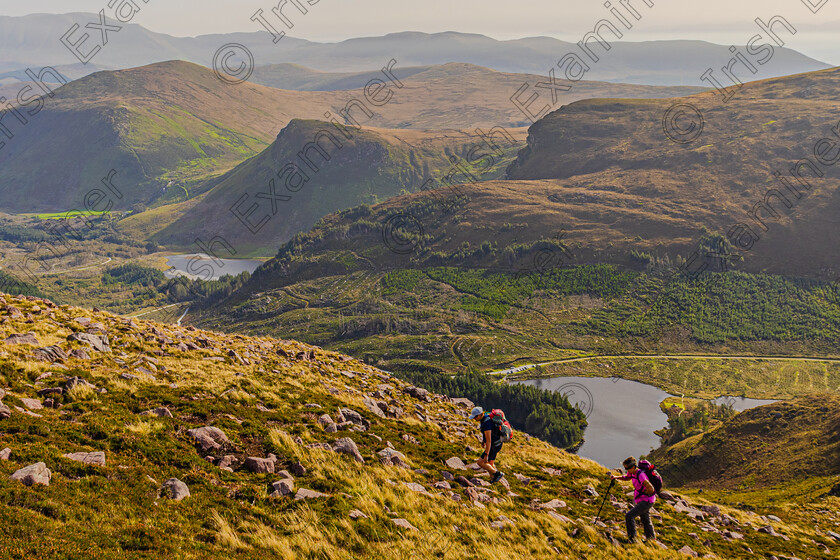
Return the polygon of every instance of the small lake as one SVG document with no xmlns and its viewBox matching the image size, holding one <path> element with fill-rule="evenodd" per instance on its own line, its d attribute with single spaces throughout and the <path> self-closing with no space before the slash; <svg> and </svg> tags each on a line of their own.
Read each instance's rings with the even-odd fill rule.
<svg viewBox="0 0 840 560">
<path fill-rule="evenodd" d="M 618 468 L 626 457 L 632 456 L 637 457 L 659 447 L 659 437 L 652 432 L 667 426 L 667 415 L 660 410 L 659 403 L 671 395 L 655 387 L 637 382 L 616 378 L 557 377 L 513 382 L 553 391 L 558 391 L 566 395 L 570 403 L 579 407 L 587 416 L 588 426 L 585 431 L 585 442 L 578 451 L 578 455 L 591 459 L 609 468 Z M 721 397 L 715 402 L 732 404 L 736 411 L 740 411 L 774 402 L 763 400 Z"/>
<path fill-rule="evenodd" d="M 166 277 L 171 278 L 182 276 L 192 279 L 201 278 L 207 280 L 217 280 L 223 276 L 228 275 L 235 276 L 246 271 L 252 273 L 265 261 L 250 259 L 218 259 L 222 264 L 205 254 L 186 254 L 184 255 L 172 255 L 167 258 L 167 265 L 171 268 L 165 272 Z"/>
<path fill-rule="evenodd" d="M 751 399 L 742 397 L 728 397 L 724 396 L 712 400 L 713 404 L 720 405 L 727 404 L 732 406 L 733 409 L 738 412 L 742 412 L 749 409 L 768 404 L 771 404 L 778 401 L 772 400 Z"/>
</svg>

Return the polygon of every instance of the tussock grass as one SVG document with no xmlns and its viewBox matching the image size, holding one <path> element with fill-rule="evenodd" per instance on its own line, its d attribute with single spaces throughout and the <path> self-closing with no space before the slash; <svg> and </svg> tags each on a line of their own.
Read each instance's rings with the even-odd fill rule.
<svg viewBox="0 0 840 560">
<path fill-rule="evenodd" d="M 211 514 L 211 518 L 216 530 L 216 538 L 217 542 L 226 547 L 234 549 L 241 549 L 247 546 L 240 538 L 236 531 L 233 527 L 219 512 L 214 510 Z"/>
<path fill-rule="evenodd" d="M 93 387 L 85 384 L 78 384 L 65 392 L 65 398 L 70 402 L 81 401 L 96 398 L 96 393 Z"/>
<path fill-rule="evenodd" d="M 127 431 L 139 436 L 149 436 L 165 429 L 166 426 L 161 422 L 152 420 L 148 420 L 146 421 L 140 421 L 128 424 L 125 426 Z"/>
</svg>

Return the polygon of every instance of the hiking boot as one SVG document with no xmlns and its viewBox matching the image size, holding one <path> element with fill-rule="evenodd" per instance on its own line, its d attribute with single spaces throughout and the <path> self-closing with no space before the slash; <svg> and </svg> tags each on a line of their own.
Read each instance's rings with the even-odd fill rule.
<svg viewBox="0 0 840 560">
<path fill-rule="evenodd" d="M 500 472 L 502 471 L 497 471 L 493 476 L 491 480 L 491 483 L 495 483 L 502 479 L 504 477 L 504 473 Z"/>
</svg>

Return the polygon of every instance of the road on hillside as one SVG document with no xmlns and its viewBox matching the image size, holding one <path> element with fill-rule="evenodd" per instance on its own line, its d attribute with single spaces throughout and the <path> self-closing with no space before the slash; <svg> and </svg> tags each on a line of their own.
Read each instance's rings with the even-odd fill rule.
<svg viewBox="0 0 840 560">
<path fill-rule="evenodd" d="M 183 305 L 189 302 L 179 302 L 162 307 L 150 310 L 134 315 L 127 315 L 126 318 L 138 318 L 142 316 L 146 315 L 160 311 L 176 306 Z M 187 313 L 185 311 L 181 318 Z M 189 305 L 186 310 L 189 310 Z"/>
<path fill-rule="evenodd" d="M 52 270 L 43 273 L 44 276 L 65 274 L 67 273 L 85 270 L 100 267 L 105 265 L 109 263 L 113 260 L 110 256 L 106 260 L 101 263 L 96 264 L 78 268 L 71 269 L 60 271 L 52 271 Z"/>
<path fill-rule="evenodd" d="M 715 355 L 693 355 L 687 354 L 685 355 L 599 355 L 570 358 L 534 364 L 528 364 L 502 370 L 490 371 L 487 375 L 506 375 L 528 370 L 543 366 L 577 362 L 599 359 L 650 359 L 654 358 L 661 359 L 692 360 L 697 359 L 724 360 L 747 360 L 756 361 L 760 360 L 783 361 L 808 361 L 819 362 L 840 363 L 840 359 L 812 357 L 768 356 Z"/>
</svg>

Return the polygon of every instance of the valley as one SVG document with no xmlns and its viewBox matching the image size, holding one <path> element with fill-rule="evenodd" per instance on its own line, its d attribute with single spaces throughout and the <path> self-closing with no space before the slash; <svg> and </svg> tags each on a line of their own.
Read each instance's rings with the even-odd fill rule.
<svg viewBox="0 0 840 560">
<path fill-rule="evenodd" d="M 287 36 L 342 13 L 337 6 L 314 8 L 308 18 L 284 16 L 283 3 L 250 19 L 253 31 L 185 37 L 156 32 L 128 19 L 69 46 L 55 39 L 95 13 L 0 15 L 0 558 L 835 558 L 840 549 L 840 70 L 780 42 L 730 46 L 675 34 L 681 38 L 630 41 L 604 18 L 575 45 L 556 34 L 502 40 L 477 33 L 406 31 L 326 42 Z M 624 514 L 638 505 L 629 483 L 609 479 L 627 455 L 655 463 L 666 484 L 650 511 L 657 534 L 633 541 Z M 481 433 L 501 409 L 514 435 L 487 458 Z M 710 64 L 731 59 L 753 81 L 722 88 Z M 784 18 L 751 20 L 778 40 Z M 71 50 L 111 36 L 81 64 Z M 627 2 L 604 6 L 614 18 L 634 13 Z M 310 14 L 300 1 L 285 7 L 292 16 Z"/>
</svg>

